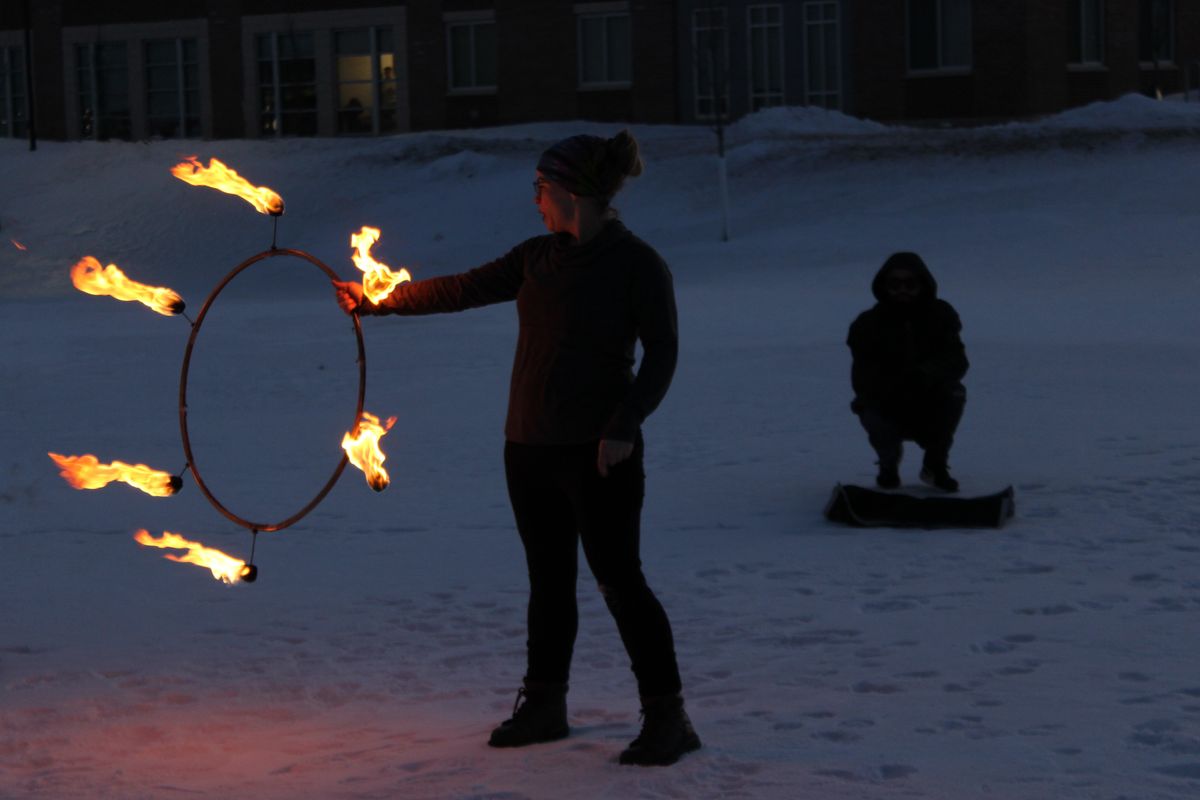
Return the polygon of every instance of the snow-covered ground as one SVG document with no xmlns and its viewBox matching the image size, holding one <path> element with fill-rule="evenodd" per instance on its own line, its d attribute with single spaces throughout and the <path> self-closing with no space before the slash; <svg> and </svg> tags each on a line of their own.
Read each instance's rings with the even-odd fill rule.
<svg viewBox="0 0 1200 800">
<path fill-rule="evenodd" d="M 291 529 L 257 537 L 258 582 L 230 587 L 133 542 L 134 530 L 173 531 L 245 558 L 252 538 L 204 500 L 189 475 L 179 496 L 155 499 L 122 485 L 76 492 L 59 477 L 47 451 L 183 469 L 177 393 L 189 322 L 72 289 L 68 269 L 85 254 L 119 265 L 134 279 L 179 290 L 194 316 L 213 287 L 240 261 L 271 246 L 272 222 L 238 199 L 174 180 L 167 171 L 184 156 L 217 157 L 285 198 L 277 244 L 309 252 L 350 278 L 349 235 L 367 223 L 384 231 L 374 254 L 421 277 L 472 267 L 541 231 L 529 187 L 538 153 L 561 136 L 615 126 L 561 123 L 355 141 L 88 143 L 0 143 L 0 359 L 5 415 L 0 450 L 0 798 L 1005 798 L 1192 798 L 1200 791 L 1200 442 L 1199 106 L 1132 97 L 1033 123 L 959 131 L 888 128 L 810 109 L 772 110 L 730 129 L 731 241 L 720 242 L 712 132 L 702 128 L 636 126 L 648 167 L 617 201 L 627 224 L 664 254 L 676 277 L 682 339 L 679 371 L 666 401 L 648 423 L 644 563 L 674 625 L 690 713 L 706 746 L 670 769 L 621 768 L 613 759 L 639 727 L 634 683 L 611 619 L 585 576 L 566 741 L 512 752 L 487 748 L 487 731 L 508 714 L 523 671 L 525 571 L 502 480 L 502 423 L 516 318 L 510 304 L 444 317 L 366 319 L 367 410 L 400 419 L 384 441 L 393 485 L 377 495 L 350 469 L 320 506 Z M 355 339 L 322 274 L 305 262 L 276 257 L 233 280 L 206 318 L 190 369 L 189 424 L 198 466 L 220 500 L 243 516 L 280 520 L 302 506 L 329 477 L 354 411 Z M 965 322 L 969 402 L 951 462 L 967 496 L 1015 486 L 1018 516 L 1002 531 L 857 531 L 828 524 L 820 513 L 836 481 L 871 484 L 873 455 L 849 410 L 847 330 L 882 259 L 899 248 L 921 252 Z M 910 452 L 901 476 L 913 483 L 919 458 Z"/>
</svg>

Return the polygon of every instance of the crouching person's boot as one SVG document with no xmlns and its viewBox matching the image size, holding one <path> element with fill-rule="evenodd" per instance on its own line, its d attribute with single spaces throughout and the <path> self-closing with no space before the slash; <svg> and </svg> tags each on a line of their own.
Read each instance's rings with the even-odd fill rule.
<svg viewBox="0 0 1200 800">
<path fill-rule="evenodd" d="M 682 696 L 676 695 L 642 698 L 642 729 L 640 734 L 619 756 L 619 763 L 647 766 L 656 765 L 663 766 L 675 763 L 680 757 L 701 747 L 701 743 L 685 710 Z"/>
<path fill-rule="evenodd" d="M 566 707 L 567 684 L 543 683 L 526 678 L 523 686 L 518 692 L 512 716 L 492 731 L 489 741 L 491 747 L 516 747 L 558 740 L 566 737 L 569 732 Z"/>
</svg>

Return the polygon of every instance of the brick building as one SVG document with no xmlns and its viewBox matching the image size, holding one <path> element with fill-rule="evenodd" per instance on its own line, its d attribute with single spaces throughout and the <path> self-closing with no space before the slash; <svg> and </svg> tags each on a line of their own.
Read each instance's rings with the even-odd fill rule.
<svg viewBox="0 0 1200 800">
<path fill-rule="evenodd" d="M 720 112 L 732 119 L 767 105 L 819 105 L 878 120 L 1003 119 L 1041 114 L 1134 92 L 1170 94 L 1200 87 L 1200 0 L 774 0 L 680 0 L 676 35 L 679 42 L 678 104 L 681 122 L 713 120 Z"/>
<path fill-rule="evenodd" d="M 882 120 L 939 118 L 999 119 L 1042 114 L 1134 92 L 1171 94 L 1195 87 L 1200 56 L 1200 3 L 1195 0 L 880 0 L 876 2 L 851 2 L 847 16 L 848 40 L 854 42 L 848 68 L 853 78 L 852 107 L 855 114 Z"/>
<path fill-rule="evenodd" d="M 578 118 L 648 122 L 675 122 L 674 1 L 569 2 L 558 0 L 411 0 L 399 3 L 368 0 L 114 0 L 101 4 L 83 0 L 3 0 L 0 4 L 0 136 L 24 136 L 26 129 L 27 78 L 32 74 L 38 135 L 54 139 L 384 134 L 397 131 Z M 25 71 L 26 51 L 32 55 L 32 72 Z"/>
<path fill-rule="evenodd" d="M 557 119 L 589 119 L 657 123 L 731 119 L 770 105 L 818 105 L 881 120 L 1012 118 L 1039 114 L 1131 92 L 1178 92 L 1200 84 L 1200 0 L 592 0 L 171 0 L 0 0 L 0 137 L 26 136 L 31 104 L 38 134 L 51 139 L 380 135 L 398 131 L 477 126 Z"/>
</svg>

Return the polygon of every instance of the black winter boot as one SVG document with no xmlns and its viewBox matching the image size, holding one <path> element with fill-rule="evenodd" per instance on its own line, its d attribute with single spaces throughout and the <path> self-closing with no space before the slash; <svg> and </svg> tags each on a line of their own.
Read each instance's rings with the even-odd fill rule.
<svg viewBox="0 0 1200 800">
<path fill-rule="evenodd" d="M 567 684 L 542 683 L 525 679 L 523 687 L 518 690 L 512 717 L 493 730 L 488 743 L 493 747 L 516 747 L 558 740 L 569 735 L 566 705 Z"/>
<path fill-rule="evenodd" d="M 957 492 L 959 488 L 959 482 L 950 475 L 948 467 L 944 465 L 932 465 L 926 464 L 922 469 L 919 476 L 921 481 L 944 492 L 951 493 Z"/>
<path fill-rule="evenodd" d="M 640 735 L 619 755 L 619 763 L 647 766 L 655 765 L 664 766 L 675 763 L 680 757 L 701 747 L 701 741 L 696 733 L 684 708 L 683 698 L 678 694 L 652 698 L 642 697 L 642 729 Z"/>
</svg>

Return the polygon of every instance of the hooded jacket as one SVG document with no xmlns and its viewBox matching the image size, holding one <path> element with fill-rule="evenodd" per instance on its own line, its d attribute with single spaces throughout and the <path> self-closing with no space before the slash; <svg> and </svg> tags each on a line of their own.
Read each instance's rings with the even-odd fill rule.
<svg viewBox="0 0 1200 800">
<path fill-rule="evenodd" d="M 890 257 L 876 274 L 870 286 L 877 304 L 859 315 L 850 327 L 847 341 L 853 357 L 851 375 L 856 410 L 864 406 L 887 410 L 908 409 L 936 394 L 951 393 L 959 389 L 969 365 L 960 335 L 961 322 L 954 308 L 939 297 L 936 280 L 920 257 L 912 253 L 897 253 Z M 896 269 L 910 270 L 921 284 L 920 295 L 908 304 L 890 300 L 885 288 L 886 275 Z"/>
<path fill-rule="evenodd" d="M 413 315 L 457 311 L 516 299 L 519 331 L 513 366 L 505 435 L 510 442 L 544 445 L 577 444 L 604 439 L 633 442 L 644 419 L 660 404 L 672 380 L 678 353 L 677 317 L 671 273 L 657 252 L 614 218 L 590 241 L 578 245 L 566 234 L 544 235 L 522 242 L 499 259 L 464 273 L 402 284 L 378 305 L 363 303 L 361 313 Z M 642 341 L 643 360 L 635 376 L 635 345 Z"/>
</svg>

